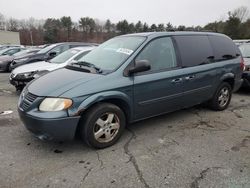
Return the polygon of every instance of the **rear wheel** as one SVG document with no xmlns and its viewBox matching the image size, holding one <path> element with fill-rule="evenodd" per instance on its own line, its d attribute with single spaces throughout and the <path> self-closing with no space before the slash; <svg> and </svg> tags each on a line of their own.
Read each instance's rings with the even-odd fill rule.
<svg viewBox="0 0 250 188">
<path fill-rule="evenodd" d="M 209 106 L 214 110 L 222 111 L 223 110 L 227 108 L 230 103 L 232 94 L 232 89 L 230 84 L 226 82 L 223 82 L 218 88 L 215 94 L 209 103 Z"/>
<path fill-rule="evenodd" d="M 123 112 L 118 106 L 108 103 L 100 103 L 91 108 L 82 118 L 80 122 L 81 130 L 81 136 L 85 143 L 95 148 L 103 148 L 108 147 L 114 144 L 120 137 L 125 127 L 125 122 L 126 122 L 124 113 Z"/>
</svg>

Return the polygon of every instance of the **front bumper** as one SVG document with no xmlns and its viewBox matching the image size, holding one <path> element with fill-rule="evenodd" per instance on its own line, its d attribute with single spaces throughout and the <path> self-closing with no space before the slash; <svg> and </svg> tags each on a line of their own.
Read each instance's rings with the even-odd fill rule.
<svg viewBox="0 0 250 188">
<path fill-rule="evenodd" d="M 0 70 L 4 70 L 5 71 L 8 65 L 8 62 L 0 62 Z"/>
<path fill-rule="evenodd" d="M 9 79 L 10 84 L 11 84 L 16 87 L 21 86 L 26 86 L 26 84 L 34 79 L 33 77 L 24 79 L 12 78 L 11 76 Z"/>
<path fill-rule="evenodd" d="M 75 135 L 80 116 L 72 117 L 52 118 L 47 118 L 49 119 L 44 118 L 40 118 L 32 116 L 23 111 L 19 108 L 18 109 L 19 115 L 21 120 L 24 124 L 27 129 L 40 139 L 45 140 L 57 140 L 55 141 L 71 140 L 75 138 Z"/>
</svg>

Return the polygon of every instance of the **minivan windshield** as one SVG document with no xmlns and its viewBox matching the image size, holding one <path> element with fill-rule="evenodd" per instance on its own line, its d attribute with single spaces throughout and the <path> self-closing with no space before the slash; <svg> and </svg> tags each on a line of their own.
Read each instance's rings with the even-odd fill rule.
<svg viewBox="0 0 250 188">
<path fill-rule="evenodd" d="M 243 44 L 239 46 L 239 48 L 241 52 L 243 57 L 246 58 L 250 58 L 250 44 Z"/>
<path fill-rule="evenodd" d="M 57 46 L 57 44 L 53 44 L 51 45 L 50 45 L 44 48 L 37 52 L 37 54 L 43 54 L 48 52 L 53 48 L 56 46 Z"/>
<path fill-rule="evenodd" d="M 79 64 L 81 62 L 89 63 L 103 70 L 106 70 L 111 71 L 115 69 L 121 65 L 129 56 L 131 56 L 134 51 L 145 41 L 146 37 L 136 36 L 125 36 L 121 37 L 117 37 L 109 40 L 98 47 L 83 57 L 78 60 Z"/>
<path fill-rule="evenodd" d="M 60 64 L 65 62 L 78 53 L 80 50 L 76 49 L 70 49 L 60 54 L 54 58 L 49 61 L 51 63 L 53 63 Z"/>
</svg>

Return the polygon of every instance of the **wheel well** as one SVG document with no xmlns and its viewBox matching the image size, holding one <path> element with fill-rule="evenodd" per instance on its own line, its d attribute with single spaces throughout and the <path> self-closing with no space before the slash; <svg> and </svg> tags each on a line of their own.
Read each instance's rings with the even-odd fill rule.
<svg viewBox="0 0 250 188">
<path fill-rule="evenodd" d="M 130 118 L 130 108 L 128 104 L 124 101 L 120 99 L 106 99 L 108 100 L 98 101 L 101 102 L 105 102 L 113 104 L 117 106 L 124 112 L 126 119 L 127 122 L 129 122 Z"/>
<path fill-rule="evenodd" d="M 229 83 L 232 89 L 234 88 L 234 78 L 228 78 L 222 81 Z"/>
<path fill-rule="evenodd" d="M 107 99 L 105 100 L 99 101 L 95 103 L 90 106 L 85 110 L 82 113 L 81 111 L 81 116 L 83 116 L 83 115 L 97 104 L 104 102 L 113 104 L 117 106 L 124 112 L 126 119 L 126 124 L 130 122 L 130 114 L 131 110 L 129 106 L 124 100 L 120 99 Z M 79 138 L 79 133 L 81 128 L 79 123 L 78 125 L 75 133 L 75 137 L 78 138 Z"/>
</svg>

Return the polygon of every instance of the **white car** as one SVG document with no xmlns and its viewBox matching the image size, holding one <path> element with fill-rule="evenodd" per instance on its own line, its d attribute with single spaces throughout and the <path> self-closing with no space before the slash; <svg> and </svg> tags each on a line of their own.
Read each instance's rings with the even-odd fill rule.
<svg viewBox="0 0 250 188">
<path fill-rule="evenodd" d="M 77 61 L 82 57 L 88 53 L 96 47 L 91 46 L 87 46 L 85 47 L 80 47 L 72 48 L 64 52 L 52 59 L 48 61 L 42 61 L 25 65 L 18 67 L 11 72 L 10 77 L 10 83 L 15 86 L 17 90 L 22 90 L 25 85 L 32 80 L 51 71 L 61 68 L 65 67 L 67 65 L 71 62 Z"/>
</svg>

